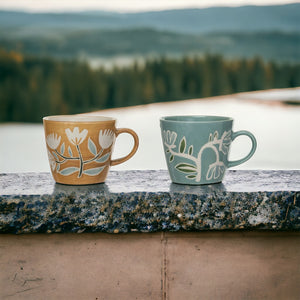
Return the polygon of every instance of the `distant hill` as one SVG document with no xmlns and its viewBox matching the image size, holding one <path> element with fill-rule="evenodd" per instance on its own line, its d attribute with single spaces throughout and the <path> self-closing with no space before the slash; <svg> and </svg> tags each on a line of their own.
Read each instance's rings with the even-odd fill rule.
<svg viewBox="0 0 300 300">
<path fill-rule="evenodd" d="M 249 32 L 254 31 L 299 31 L 300 25 L 300 4 L 296 4 L 265 6 L 218 7 L 199 9 L 184 9 L 161 11 L 134 13 L 121 13 L 94 11 L 75 13 L 35 13 L 4 11 L 0 11 L 0 27 L 2 31 L 17 32 L 21 35 L 26 34 L 35 34 L 42 33 L 43 29 L 48 31 L 86 29 L 92 30 L 99 29 L 118 29 L 148 27 L 153 29 L 170 31 L 184 33 L 194 33 L 220 32 L 245 31 Z"/>
<path fill-rule="evenodd" d="M 10 50 L 37 55 L 61 57 L 79 57 L 83 56 L 100 57 L 127 55 L 131 56 L 140 55 L 149 56 L 162 55 L 166 56 L 170 55 L 175 56 L 211 53 L 217 54 L 221 54 L 229 58 L 260 56 L 268 60 L 287 61 L 300 61 L 300 33 L 267 32 L 255 33 L 216 33 L 197 35 L 158 31 L 153 29 L 142 28 L 140 29 L 110 30 L 95 30 L 91 31 L 83 30 L 64 34 L 60 37 L 25 37 L 17 39 L 5 38 L 0 38 L 0 47 Z"/>
<path fill-rule="evenodd" d="M 251 57 L 257 55 L 269 60 L 270 59 L 281 61 L 300 61 L 300 4 L 295 4 L 268 6 L 216 7 L 201 9 L 184 9 L 164 11 L 133 13 L 122 13 L 95 11 L 90 11 L 75 13 L 33 13 L 10 11 L 0 11 L 0 48 L 22 52 L 30 54 L 72 58 L 80 56 L 92 57 L 124 55 L 183 55 L 211 53 L 218 53 L 230 58 L 239 57 Z"/>
</svg>

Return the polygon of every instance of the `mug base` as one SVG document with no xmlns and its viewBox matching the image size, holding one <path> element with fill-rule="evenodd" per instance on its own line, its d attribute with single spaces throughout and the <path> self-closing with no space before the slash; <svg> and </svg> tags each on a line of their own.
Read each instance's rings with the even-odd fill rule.
<svg viewBox="0 0 300 300">
<path fill-rule="evenodd" d="M 172 181 L 172 183 L 180 185 L 196 186 L 204 186 L 216 184 L 220 184 L 222 181 L 213 182 L 207 183 L 185 183 Z"/>
<path fill-rule="evenodd" d="M 99 182 L 87 183 L 64 183 L 56 181 L 55 180 L 56 184 L 57 184 L 65 186 L 87 186 L 100 184 L 104 184 L 106 182 L 104 181 Z"/>
</svg>

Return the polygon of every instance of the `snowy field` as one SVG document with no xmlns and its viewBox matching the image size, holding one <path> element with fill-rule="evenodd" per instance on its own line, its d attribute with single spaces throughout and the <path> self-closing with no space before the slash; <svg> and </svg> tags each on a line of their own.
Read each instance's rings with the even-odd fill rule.
<svg viewBox="0 0 300 300">
<path fill-rule="evenodd" d="M 258 147 L 256 153 L 249 161 L 235 168 L 238 169 L 300 169 L 300 106 L 289 106 L 264 104 L 264 99 L 269 100 L 300 99 L 300 89 L 275 90 L 253 93 L 246 93 L 209 99 L 191 100 L 118 109 L 100 111 L 92 114 L 115 117 L 117 121 L 117 127 L 127 127 L 136 131 L 140 139 L 140 146 L 138 152 L 133 158 L 121 165 L 112 167 L 113 170 L 146 169 L 166 169 L 160 133 L 159 117 L 169 115 L 211 115 L 230 116 L 234 118 L 234 131 L 243 130 L 251 131 L 257 137 Z M 42 124 L 0 124 L 0 172 L 46 172 L 50 171 L 48 164 Z M 231 148 L 230 159 L 239 159 L 247 154 L 251 146 L 250 140 L 246 137 L 240 137 L 234 141 Z M 118 137 L 113 158 L 117 158 L 128 153 L 132 145 L 132 140 L 130 136 L 123 134 Z M 263 101 L 258 103 L 258 99 Z"/>
</svg>

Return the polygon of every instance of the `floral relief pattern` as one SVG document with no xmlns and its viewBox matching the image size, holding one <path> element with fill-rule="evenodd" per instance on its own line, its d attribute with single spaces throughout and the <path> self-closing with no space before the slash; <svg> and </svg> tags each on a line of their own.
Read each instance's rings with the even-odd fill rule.
<svg viewBox="0 0 300 300">
<path fill-rule="evenodd" d="M 182 162 L 175 165 L 175 169 L 180 172 L 186 174 L 186 178 L 191 180 L 195 180 L 196 182 L 200 182 L 202 174 L 201 173 L 201 168 L 203 157 L 203 153 L 205 149 L 210 149 L 214 152 L 215 156 L 215 162 L 209 165 L 205 178 L 208 180 L 216 180 L 221 179 L 225 171 L 225 167 L 224 163 L 220 159 L 220 153 L 221 151 L 224 155 L 228 154 L 229 149 L 232 139 L 231 140 L 232 130 L 225 131 L 220 138 L 218 132 L 216 131 L 210 134 L 207 143 L 203 145 L 197 154 L 193 156 L 194 149 L 193 145 L 187 147 L 186 137 L 183 137 L 180 141 L 178 146 L 176 145 L 177 133 L 173 131 L 167 130 L 163 130 L 163 142 L 166 149 L 166 153 L 169 154 L 169 162 L 171 163 L 174 159 L 175 156 L 190 160 L 191 163 Z"/>
<path fill-rule="evenodd" d="M 55 170 L 56 164 L 56 163 L 55 159 L 49 150 L 47 150 L 49 160 L 50 166 L 53 172 Z"/>
<path fill-rule="evenodd" d="M 65 131 L 66 135 L 71 144 L 75 145 L 77 152 L 75 156 L 70 146 L 68 146 L 67 155 L 64 141 L 58 150 L 61 140 L 61 136 L 59 136 L 55 133 L 52 133 L 46 136 L 46 142 L 48 146 L 52 151 L 47 150 L 49 159 L 51 170 L 65 176 L 70 175 L 74 173 L 78 173 L 78 179 L 84 174 L 90 176 L 95 176 L 100 174 L 105 168 L 105 163 L 109 158 L 112 152 L 103 153 L 104 150 L 109 148 L 113 143 L 115 139 L 115 133 L 111 130 L 100 130 L 98 137 L 101 148 L 98 152 L 96 145 L 90 137 L 88 139 L 88 149 L 93 156 L 91 159 L 84 159 L 80 146 L 87 137 L 88 133 L 88 129 L 84 129 L 80 132 L 78 127 L 75 127 L 72 131 L 69 127 Z M 63 168 L 63 163 L 74 160 L 79 161 L 78 167 L 69 167 Z M 88 164 L 93 162 L 99 163 L 99 167 L 93 168 L 88 168 Z"/>
<path fill-rule="evenodd" d="M 56 134 L 52 133 L 53 134 L 49 134 L 46 138 L 46 141 L 49 147 L 54 150 L 59 146 L 61 139 L 61 137 Z"/>
<path fill-rule="evenodd" d="M 105 149 L 109 148 L 113 143 L 115 139 L 115 135 L 113 131 L 111 130 L 103 130 L 105 131 L 100 130 L 99 135 L 99 143 L 102 148 Z"/>
<path fill-rule="evenodd" d="M 73 129 L 73 133 L 68 127 L 65 131 L 68 138 L 70 142 L 74 145 L 79 145 L 83 142 L 86 137 L 88 133 L 88 130 L 85 129 L 80 132 L 78 127 L 76 127 Z"/>
</svg>

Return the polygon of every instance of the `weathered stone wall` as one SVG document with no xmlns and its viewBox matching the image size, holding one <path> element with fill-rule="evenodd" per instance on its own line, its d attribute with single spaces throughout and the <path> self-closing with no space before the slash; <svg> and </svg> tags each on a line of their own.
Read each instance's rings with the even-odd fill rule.
<svg viewBox="0 0 300 300">
<path fill-rule="evenodd" d="M 86 186 L 67 186 L 55 183 L 49 173 L 0 174 L 0 233 L 15 233 L 96 232 L 119 233 L 136 232 L 228 230 L 300 230 L 300 171 L 228 171 L 224 182 L 219 184 L 200 186 L 192 186 L 172 184 L 166 171 L 129 171 L 115 172 L 111 171 L 106 183 Z"/>
<path fill-rule="evenodd" d="M 74 300 L 89 299 L 107 300 L 156 299 L 169 300 L 194 299 L 284 299 L 300 299 L 300 171 L 228 171 L 224 183 L 204 186 L 188 186 L 172 184 L 166 171 L 125 171 L 121 172 L 111 172 L 105 184 L 85 186 L 67 186 L 56 184 L 49 173 L 0 174 L 0 245 L 0 299 L 70 299 Z"/>
</svg>

